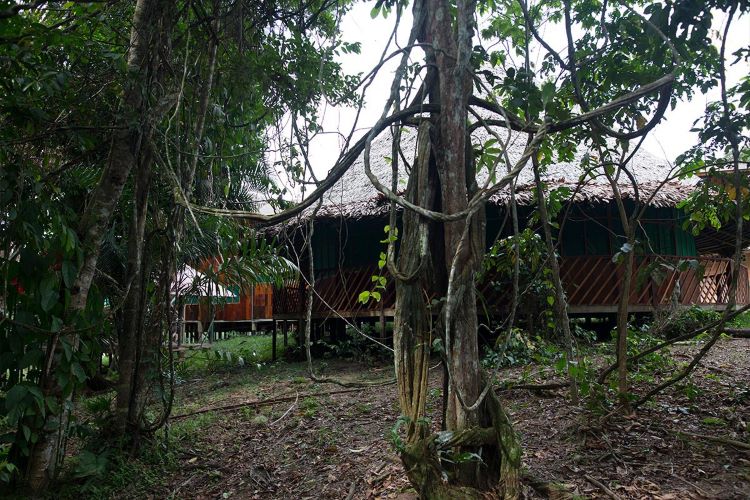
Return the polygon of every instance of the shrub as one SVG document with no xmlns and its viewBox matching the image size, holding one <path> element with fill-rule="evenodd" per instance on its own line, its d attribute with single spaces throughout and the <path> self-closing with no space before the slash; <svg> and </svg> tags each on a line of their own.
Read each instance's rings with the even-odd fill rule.
<svg viewBox="0 0 750 500">
<path fill-rule="evenodd" d="M 346 337 L 335 342 L 328 343 L 323 341 L 316 342 L 328 349 L 332 356 L 339 358 L 350 359 L 363 362 L 382 362 L 392 360 L 392 353 L 387 349 L 381 345 L 355 331 L 351 328 L 347 328 L 347 333 Z M 362 327 L 362 332 L 369 337 L 376 339 L 380 338 L 380 333 L 374 326 L 365 323 Z"/>
<path fill-rule="evenodd" d="M 739 328 L 750 328 L 750 312 L 747 312 L 740 314 L 731 320 L 728 324 L 732 326 L 730 327 Z"/>
<path fill-rule="evenodd" d="M 663 339 L 653 334 L 653 327 L 647 323 L 636 328 L 629 324 L 627 342 L 627 353 L 628 359 L 631 359 L 640 353 L 661 343 Z M 633 369 L 632 376 L 650 381 L 654 372 L 664 369 L 673 365 L 673 361 L 668 351 L 656 351 L 640 359 L 637 364 Z M 617 329 L 612 329 L 612 338 L 615 339 L 617 335 Z"/>
<path fill-rule="evenodd" d="M 696 306 L 691 306 L 690 308 L 680 309 L 669 316 L 659 323 L 658 331 L 666 338 L 670 339 L 684 335 L 703 327 L 720 319 L 721 313 L 717 311 L 706 309 Z"/>
<path fill-rule="evenodd" d="M 516 251 L 516 240 L 512 237 L 501 239 L 495 242 L 482 261 L 482 269 L 478 277 L 479 290 L 489 288 L 501 300 L 493 302 L 490 296 L 485 297 L 480 294 L 483 303 L 489 312 L 502 316 L 508 313 L 510 306 L 508 290 L 512 290 L 516 261 L 519 265 L 519 301 L 516 316 L 533 318 L 533 323 L 539 326 L 539 333 L 545 334 L 554 333 L 553 308 L 555 297 L 555 292 L 551 276 L 551 270 L 547 265 L 547 249 L 543 239 L 528 227 L 518 235 L 518 255 Z"/>
<path fill-rule="evenodd" d="M 486 346 L 482 363 L 486 368 L 505 367 L 524 365 L 533 362 L 542 362 L 554 358 L 559 351 L 553 344 L 546 342 L 538 336 L 533 339 L 523 330 L 519 328 L 513 328 L 508 336 L 501 334 L 495 346 Z"/>
<path fill-rule="evenodd" d="M 597 340 L 597 335 L 595 331 L 585 328 L 577 323 L 571 322 L 571 326 L 572 334 L 575 340 L 582 343 L 590 345 L 594 344 Z"/>
</svg>

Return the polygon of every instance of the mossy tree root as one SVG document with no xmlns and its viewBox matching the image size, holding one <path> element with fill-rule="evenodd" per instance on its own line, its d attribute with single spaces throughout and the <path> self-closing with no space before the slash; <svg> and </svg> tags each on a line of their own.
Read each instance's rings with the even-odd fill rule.
<svg viewBox="0 0 750 500">
<path fill-rule="evenodd" d="M 512 428 L 511 422 L 496 396 L 490 391 L 482 408 L 490 419 L 491 427 L 474 427 L 456 431 L 445 431 L 414 440 L 407 445 L 401 454 L 410 482 L 416 487 L 421 498 L 432 500 L 473 499 L 485 498 L 487 492 L 473 485 L 455 484 L 455 470 L 459 463 L 451 463 L 450 458 L 467 452 L 477 455 L 472 461 L 475 465 L 477 484 L 489 485 L 490 489 L 504 499 L 517 499 L 520 494 L 520 467 L 521 449 L 519 440 Z"/>
</svg>

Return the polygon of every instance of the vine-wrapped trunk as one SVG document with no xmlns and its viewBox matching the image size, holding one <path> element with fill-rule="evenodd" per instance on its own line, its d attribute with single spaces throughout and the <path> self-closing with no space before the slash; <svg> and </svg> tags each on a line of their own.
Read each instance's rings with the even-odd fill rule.
<svg viewBox="0 0 750 500">
<path fill-rule="evenodd" d="M 410 479 L 423 498 L 470 498 L 480 496 L 479 490 L 491 489 L 501 482 L 504 496 L 511 499 L 518 496 L 519 445 L 506 414 L 492 391 L 484 391 L 485 382 L 479 361 L 478 326 L 474 276 L 484 252 L 484 221 L 482 208 L 476 207 L 466 218 L 443 222 L 443 238 L 431 238 L 432 254 L 443 257 L 434 274 L 448 276 L 448 288 L 438 291 L 438 296 L 445 296 L 443 320 L 445 357 L 448 376 L 445 423 L 448 433 L 413 439 L 402 455 Z M 435 63 L 437 88 L 429 89 L 430 99 L 440 103 L 440 112 L 434 133 L 432 150 L 439 181 L 439 209 L 446 214 L 463 213 L 469 208 L 469 198 L 476 187 L 467 131 L 467 106 L 472 88 L 470 57 L 474 32 L 475 2 L 458 2 L 456 13 L 446 0 L 425 0 L 426 22 L 419 41 L 433 45 L 426 55 Z M 422 322 L 424 311 L 415 305 L 418 285 L 409 283 L 397 286 L 397 331 L 395 337 L 397 373 L 403 410 L 411 417 L 418 414 L 427 379 L 415 390 L 415 383 L 423 373 L 425 356 L 417 349 L 417 329 Z M 415 259 L 419 238 L 412 233 L 419 224 L 408 224 L 406 215 L 401 246 L 402 258 Z M 482 459 L 451 463 L 441 459 L 443 452 L 456 457 L 471 453 Z M 400 268 L 408 270 L 406 260 L 399 260 Z M 423 165 L 423 158 L 417 158 L 414 164 Z M 411 186 L 420 184 L 410 177 Z"/>
<path fill-rule="evenodd" d="M 124 328 L 118 344 L 120 365 L 115 414 L 115 430 L 121 435 L 129 439 L 137 446 L 139 435 L 143 428 L 142 416 L 151 389 L 161 375 L 159 371 L 159 359 L 163 332 L 161 328 L 165 315 L 171 314 L 168 293 L 162 296 L 162 288 L 169 288 L 173 275 L 176 257 L 174 248 L 178 246 L 183 233 L 185 212 L 183 207 L 173 207 L 168 226 L 169 231 L 159 264 L 161 268 L 155 311 L 151 311 L 151 323 L 146 327 L 145 319 L 148 315 L 148 302 L 144 289 L 151 275 L 142 264 L 144 245 L 145 216 L 147 208 L 151 157 L 147 154 L 139 167 L 135 182 L 136 190 L 136 202 L 128 244 L 128 276 L 135 276 L 124 306 Z M 180 154 L 177 162 L 180 167 L 180 188 L 190 200 L 199 157 L 198 149 L 203 138 L 210 95 L 213 87 L 217 55 L 216 44 L 212 39 L 207 50 L 207 61 L 200 87 L 200 97 L 192 141 L 196 151 L 190 160 L 180 164 Z"/>
<path fill-rule="evenodd" d="M 408 418 L 407 443 L 411 445 L 428 434 L 428 430 L 421 420 L 424 416 L 428 385 L 428 369 L 433 332 L 431 314 L 426 299 L 433 289 L 430 280 L 432 274 L 428 242 L 431 236 L 429 231 L 430 225 L 413 212 L 407 210 L 403 215 L 403 235 L 397 264 L 396 289 L 396 299 L 394 325 L 394 360 L 402 413 Z M 416 205 L 426 208 L 434 208 L 437 184 L 435 170 L 431 166 L 430 122 L 424 121 L 420 126 L 417 141 L 417 154 L 408 183 L 405 198 Z"/>
<path fill-rule="evenodd" d="M 160 58 L 160 42 L 168 37 L 169 29 L 162 23 L 171 24 L 168 13 L 172 0 L 138 0 L 134 11 L 123 101 L 123 114 L 120 120 L 122 126 L 114 131 L 107 162 L 102 175 L 87 204 L 80 221 L 78 234 L 83 252 L 83 263 L 72 288 L 70 305 L 66 313 L 65 321 L 66 327 L 61 334 L 64 338 L 54 337 L 48 347 L 41 387 L 45 397 L 58 400 L 61 413 L 55 417 L 47 417 L 47 421 L 30 453 L 26 474 L 27 482 L 32 491 L 43 491 L 55 477 L 66 438 L 69 408 L 72 404 L 73 393 L 64 394 L 57 383 L 56 372 L 61 360 L 60 344 L 64 340 L 77 350 L 79 339 L 77 333 L 68 333 L 86 307 L 88 294 L 96 269 L 102 239 L 129 175 L 136 163 L 143 139 L 141 126 L 149 104 L 146 95 L 149 80 L 153 77 L 153 67 Z"/>
</svg>

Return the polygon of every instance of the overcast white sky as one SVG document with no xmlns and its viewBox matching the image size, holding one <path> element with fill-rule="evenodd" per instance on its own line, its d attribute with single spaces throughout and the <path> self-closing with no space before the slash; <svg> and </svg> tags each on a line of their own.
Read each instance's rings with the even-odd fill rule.
<svg viewBox="0 0 750 500">
<path fill-rule="evenodd" d="M 389 35 L 393 28 L 394 14 L 387 19 L 369 17 L 374 2 L 359 3 L 344 17 L 342 27 L 345 41 L 362 43 L 361 55 L 345 55 L 339 58 L 346 73 L 368 73 L 379 59 Z M 644 144 L 644 148 L 659 158 L 671 161 L 697 142 L 697 134 L 690 132 L 694 121 L 702 115 L 706 103 L 719 99 L 718 89 L 706 95 L 697 92 L 691 102 L 680 102 L 675 109 L 667 112 L 666 117 L 649 135 Z M 382 112 L 382 107 L 388 95 L 391 81 L 396 64 L 394 59 L 392 64 L 385 66 L 366 94 L 366 105 L 358 121 L 359 136 L 377 121 Z M 318 177 L 322 178 L 333 165 L 341 150 L 343 143 L 342 139 L 332 134 L 318 136 L 311 146 L 311 161 Z M 328 131 L 338 130 L 346 135 L 351 130 L 355 114 L 351 108 L 324 108 L 324 128 Z M 740 47 L 750 45 L 750 18 L 746 17 L 734 21 L 729 40 L 728 55 Z M 748 66 L 741 63 L 730 68 L 727 75 L 730 84 L 736 83 L 741 77 L 750 73 Z M 401 45 L 405 44 L 411 24 L 410 11 L 402 22 L 398 39 Z M 563 43 L 555 43 L 554 36 L 549 36 L 554 48 L 563 47 Z M 715 19 L 723 25 L 724 19 L 722 14 Z"/>
</svg>

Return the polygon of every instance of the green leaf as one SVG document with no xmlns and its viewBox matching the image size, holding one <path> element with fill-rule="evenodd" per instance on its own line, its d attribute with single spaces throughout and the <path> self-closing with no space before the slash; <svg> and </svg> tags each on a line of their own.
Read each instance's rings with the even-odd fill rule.
<svg viewBox="0 0 750 500">
<path fill-rule="evenodd" d="M 546 299 L 547 303 L 551 306 L 554 305 L 555 301 L 555 300 L 554 296 L 549 295 Z"/>
<path fill-rule="evenodd" d="M 44 402 L 44 396 L 40 388 L 36 386 L 28 386 L 28 390 L 30 394 L 34 397 L 37 403 L 40 407 L 43 406 Z"/>
<path fill-rule="evenodd" d="M 8 391 L 6 395 L 5 405 L 7 410 L 9 411 L 18 406 L 28 393 L 28 386 L 21 384 L 17 384 Z"/>
<path fill-rule="evenodd" d="M 44 312 L 49 312 L 56 305 L 58 300 L 57 281 L 53 274 L 49 274 L 43 278 L 39 286 L 40 304 Z"/>
<path fill-rule="evenodd" d="M 542 85 L 541 90 L 541 97 L 542 101 L 545 106 L 550 102 L 553 97 L 555 93 L 555 86 L 553 82 L 547 81 Z"/>
<path fill-rule="evenodd" d="M 63 261 L 61 269 L 64 283 L 67 288 L 72 288 L 75 280 L 77 276 L 77 267 L 73 262 L 65 260 L 67 261 Z"/>
<path fill-rule="evenodd" d="M 65 248 L 66 252 L 70 252 L 75 248 L 76 242 L 76 233 L 70 228 L 66 227 L 65 230 L 66 235 Z"/>
<path fill-rule="evenodd" d="M 62 319 L 56 316 L 53 316 L 51 321 L 50 330 L 53 332 L 57 332 L 61 330 L 64 324 Z"/>
<path fill-rule="evenodd" d="M 45 400 L 46 404 L 46 405 L 49 410 L 53 415 L 57 415 L 59 413 L 60 407 L 55 397 L 51 396 L 47 396 Z"/>
<path fill-rule="evenodd" d="M 72 348 L 69 342 L 64 339 L 63 339 L 61 343 L 63 347 L 63 350 L 65 355 L 65 359 L 69 362 L 72 358 L 73 353 Z"/>
<path fill-rule="evenodd" d="M 444 352 L 444 348 L 442 340 L 438 338 L 435 338 L 432 343 L 432 348 L 437 352 Z"/>
<path fill-rule="evenodd" d="M 71 364 L 71 370 L 80 383 L 86 382 L 85 381 L 87 377 L 85 372 L 83 368 L 79 363 L 75 362 Z"/>
<path fill-rule="evenodd" d="M 364 291 L 359 294 L 358 299 L 359 302 L 364 304 L 368 302 L 370 297 L 370 292 L 368 291 Z"/>
</svg>

